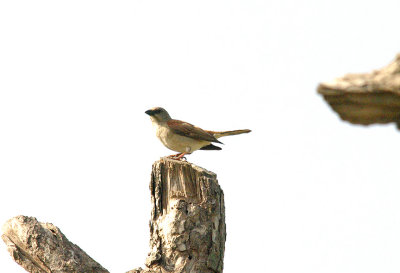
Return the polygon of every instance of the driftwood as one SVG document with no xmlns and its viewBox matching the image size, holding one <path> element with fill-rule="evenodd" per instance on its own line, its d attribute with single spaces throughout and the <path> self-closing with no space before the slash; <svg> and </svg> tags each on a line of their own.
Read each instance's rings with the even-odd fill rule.
<svg viewBox="0 0 400 273">
<path fill-rule="evenodd" d="M 146 268 L 133 269 L 128 273 L 163 273 L 167 272 L 186 273 L 220 273 L 223 269 L 224 248 L 226 235 L 225 224 L 224 195 L 218 184 L 215 174 L 190 163 L 166 158 L 163 158 L 153 164 L 150 187 L 152 207 L 150 225 L 150 252 L 145 262 Z M 4 224 L 2 237 L 13 259 L 29 272 L 42 273 L 55 272 L 59 273 L 64 272 L 109 272 L 92 259 L 82 250 L 68 240 L 56 226 L 48 223 L 40 223 L 34 217 L 18 216 L 9 220 Z"/>
<path fill-rule="evenodd" d="M 386 123 L 395 122 L 399 127 L 400 121 L 400 53 L 391 64 L 379 70 L 364 74 L 349 74 L 328 83 L 321 83 L 318 87 L 318 91 L 330 105 L 334 111 L 336 111 L 342 119 L 355 124 L 360 124 L 367 125 L 377 123 Z"/>
<path fill-rule="evenodd" d="M 109 272 L 86 254 L 82 249 L 70 242 L 58 228 L 52 224 L 48 223 L 40 223 L 34 217 L 18 216 L 9 220 L 4 224 L 2 237 L 12 258 L 26 270 L 29 272 L 35 273 L 90 272 L 104 273 Z"/>
</svg>

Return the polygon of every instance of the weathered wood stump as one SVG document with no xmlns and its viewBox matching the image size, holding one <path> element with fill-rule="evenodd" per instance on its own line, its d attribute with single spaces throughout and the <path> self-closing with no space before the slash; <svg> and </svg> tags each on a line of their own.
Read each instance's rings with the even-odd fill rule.
<svg viewBox="0 0 400 273">
<path fill-rule="evenodd" d="M 370 73 L 360 74 L 348 74 L 331 82 L 321 83 L 318 87 L 318 91 L 330 105 L 334 111 L 338 113 L 341 118 L 352 123 L 367 125 L 377 123 L 386 123 L 395 122 L 399 127 L 400 121 L 400 53 L 392 63 L 381 69 Z"/>
<path fill-rule="evenodd" d="M 219 273 L 223 271 L 223 261 L 226 235 L 224 197 L 223 192 L 218 184 L 215 174 L 188 162 L 163 158 L 153 164 L 150 187 L 152 207 L 150 225 L 150 252 L 145 262 L 146 268 L 138 268 L 128 272 L 133 273 L 163 273 L 167 272 L 186 273 Z M 3 228 L 3 238 L 13 259 L 29 272 L 42 273 L 83 272 L 88 273 L 93 272 L 100 273 L 109 272 L 90 257 L 82 250 L 67 239 L 56 226 L 48 223 L 40 223 L 34 217 L 18 216 L 7 221 Z"/>
</svg>

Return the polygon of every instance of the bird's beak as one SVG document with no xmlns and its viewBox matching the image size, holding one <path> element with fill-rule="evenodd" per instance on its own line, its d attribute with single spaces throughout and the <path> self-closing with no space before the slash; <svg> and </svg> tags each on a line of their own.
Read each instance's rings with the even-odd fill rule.
<svg viewBox="0 0 400 273">
<path fill-rule="evenodd" d="M 150 116 L 154 113 L 153 112 L 152 110 L 148 110 L 144 112 L 146 113 L 146 114 Z"/>
</svg>

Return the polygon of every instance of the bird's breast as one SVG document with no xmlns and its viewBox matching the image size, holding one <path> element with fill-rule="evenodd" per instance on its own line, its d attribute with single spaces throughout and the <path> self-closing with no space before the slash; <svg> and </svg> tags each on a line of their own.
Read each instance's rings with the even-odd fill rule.
<svg viewBox="0 0 400 273">
<path fill-rule="evenodd" d="M 204 146 L 208 145 L 211 142 L 198 140 L 183 136 L 175 133 L 170 129 L 166 126 L 160 125 L 156 125 L 156 134 L 159 139 L 166 147 L 170 149 L 181 153 L 185 152 L 190 153 L 199 149 Z"/>
</svg>

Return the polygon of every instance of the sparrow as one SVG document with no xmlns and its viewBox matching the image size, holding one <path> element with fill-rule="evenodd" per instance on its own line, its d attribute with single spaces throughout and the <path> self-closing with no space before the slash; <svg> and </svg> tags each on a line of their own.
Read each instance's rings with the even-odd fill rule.
<svg viewBox="0 0 400 273">
<path fill-rule="evenodd" d="M 226 136 L 242 134 L 251 132 L 252 131 L 247 129 L 228 131 L 211 131 L 205 130 L 186 122 L 178 120 L 172 119 L 166 110 L 161 107 L 155 107 L 144 112 L 150 116 L 152 123 L 156 130 L 156 134 L 160 141 L 169 149 L 180 153 L 175 155 L 167 156 L 176 159 L 181 160 L 186 154 L 190 154 L 197 150 L 221 150 L 222 148 L 214 145 L 211 143 L 217 143 L 224 144 L 217 139 Z"/>
</svg>

